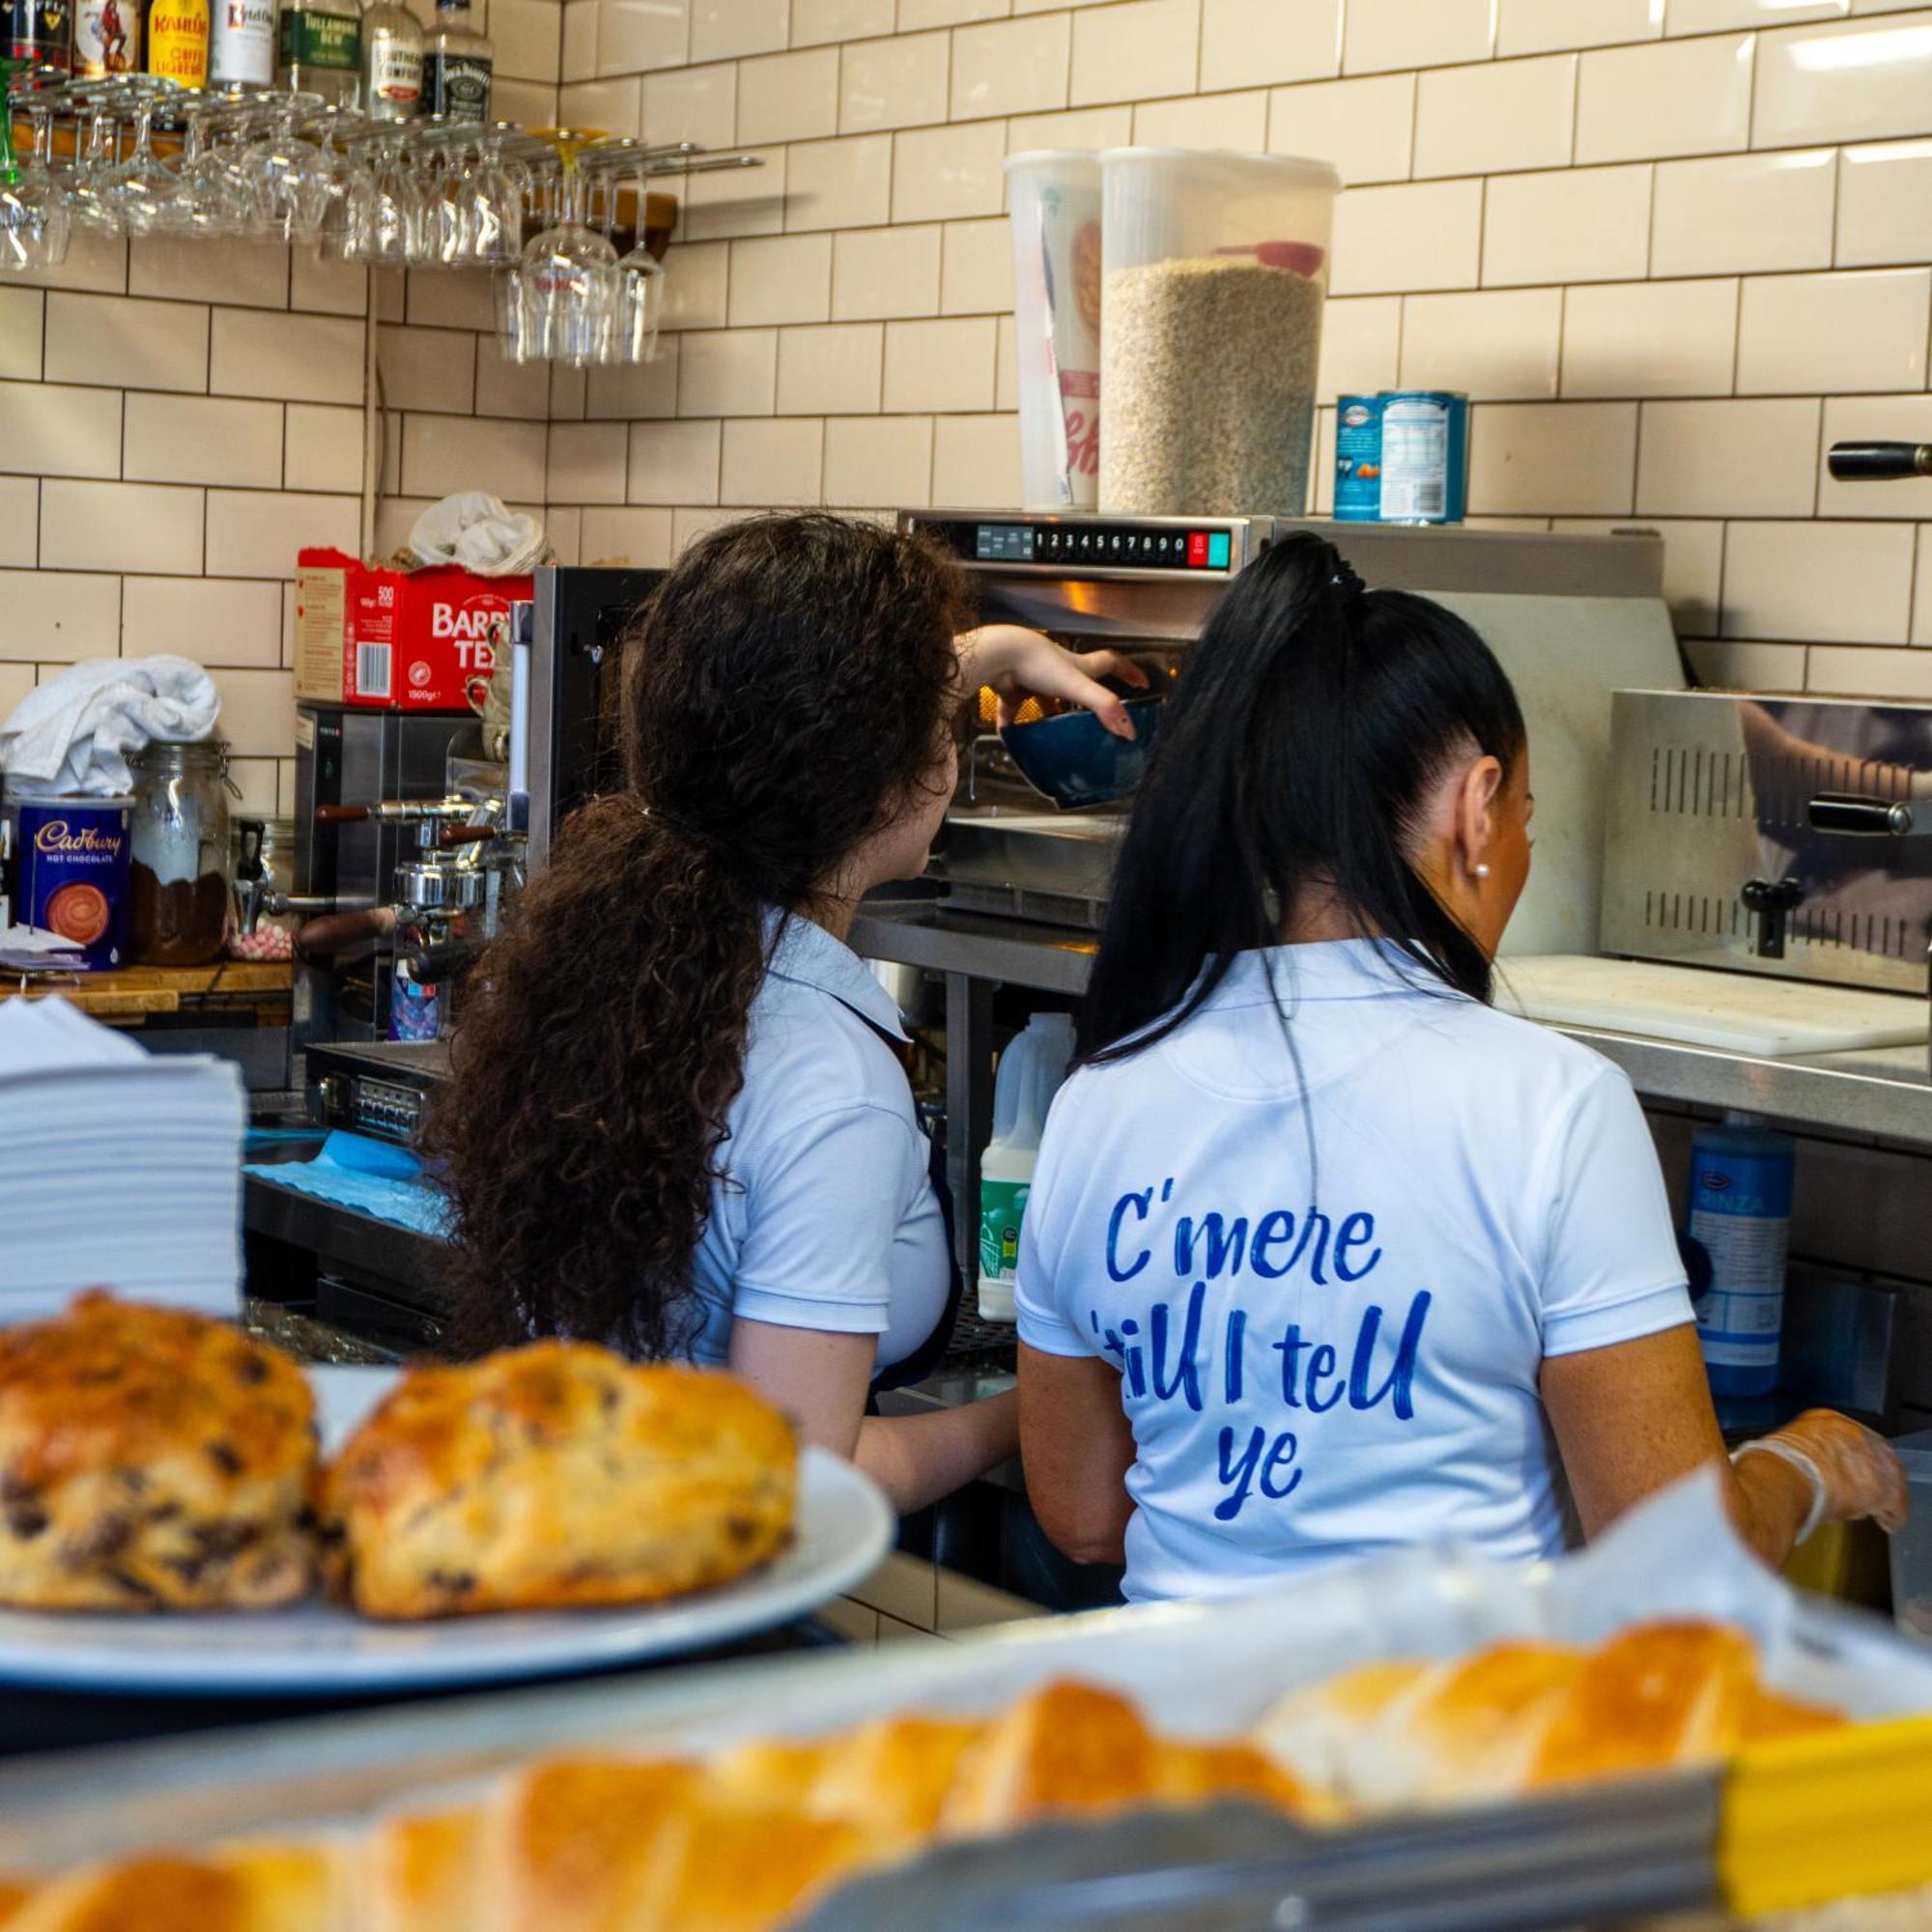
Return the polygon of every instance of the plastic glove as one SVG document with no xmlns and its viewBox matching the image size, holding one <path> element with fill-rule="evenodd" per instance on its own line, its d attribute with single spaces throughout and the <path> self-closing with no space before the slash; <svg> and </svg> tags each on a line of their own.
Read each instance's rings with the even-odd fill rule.
<svg viewBox="0 0 1932 1932">
<path fill-rule="evenodd" d="M 1909 1513 L 1908 1482 L 1900 1460 L 1884 1438 L 1841 1413 L 1822 1408 L 1808 1410 L 1764 1439 L 1785 1443 L 1810 1460 L 1825 1483 L 1825 1521 L 1847 1521 L 1869 1516 L 1889 1534 L 1903 1526 Z"/>
</svg>

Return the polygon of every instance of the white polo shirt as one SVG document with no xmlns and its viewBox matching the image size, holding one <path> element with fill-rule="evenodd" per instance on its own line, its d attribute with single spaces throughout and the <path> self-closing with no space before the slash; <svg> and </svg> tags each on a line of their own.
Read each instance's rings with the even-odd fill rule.
<svg viewBox="0 0 1932 1932">
<path fill-rule="evenodd" d="M 1569 1541 L 1567 1492 L 1537 1388 L 1543 1359 L 1645 1336 L 1692 1320 L 1657 1154 L 1628 1080 L 1607 1061 L 1553 1033 L 1414 979 L 1395 949 L 1366 941 L 1286 947 L 1242 955 L 1207 1004 L 1168 1039 L 1124 1061 L 1077 1071 L 1053 1103 L 1024 1221 L 1017 1288 L 1020 1338 L 1037 1350 L 1104 1358 L 1118 1371 L 1138 1451 L 1126 1484 L 1136 1507 L 1126 1536 L 1129 1598 L 1208 1595 L 1422 1539 L 1456 1536 L 1505 1561 L 1553 1555 Z"/>
<path fill-rule="evenodd" d="M 732 1322 L 742 1317 L 781 1326 L 878 1335 L 878 1367 L 902 1361 L 927 1338 L 943 1313 L 951 1279 L 943 1213 L 928 1178 L 929 1147 L 919 1126 L 907 1075 L 881 1035 L 905 1039 L 895 1005 L 864 961 L 823 928 L 796 917 L 785 922 L 750 1016 L 743 1085 L 728 1113 L 724 1181 L 713 1188 L 710 1215 L 695 1256 L 694 1280 L 706 1313 L 692 1359 L 716 1366 L 727 1359 Z"/>
</svg>

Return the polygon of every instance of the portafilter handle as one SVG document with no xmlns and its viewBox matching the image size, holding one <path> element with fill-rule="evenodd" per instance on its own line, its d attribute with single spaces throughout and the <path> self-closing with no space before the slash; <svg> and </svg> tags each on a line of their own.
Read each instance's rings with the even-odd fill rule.
<svg viewBox="0 0 1932 1932">
<path fill-rule="evenodd" d="M 1932 475 L 1932 443 L 1917 444 L 1905 441 L 1846 441 L 1833 444 L 1828 453 L 1828 468 L 1832 477 L 1841 480 L 1885 480 Z"/>
<path fill-rule="evenodd" d="M 259 873 L 245 882 L 242 891 L 239 915 L 242 932 L 252 935 L 262 918 L 292 915 L 331 914 L 341 910 L 341 902 L 336 895 L 294 895 L 278 890 Z"/>
<path fill-rule="evenodd" d="M 471 801 L 452 796 L 439 799 L 384 800 L 366 804 L 328 804 L 317 806 L 312 813 L 316 824 L 341 825 L 374 820 L 385 824 L 434 824 L 466 819 L 474 808 Z"/>
<path fill-rule="evenodd" d="M 1807 805 L 1807 820 L 1812 830 L 1833 835 L 1861 837 L 1932 838 L 1932 822 L 1918 816 L 1912 802 L 1858 794 L 1830 792 L 1815 795 Z"/>
</svg>

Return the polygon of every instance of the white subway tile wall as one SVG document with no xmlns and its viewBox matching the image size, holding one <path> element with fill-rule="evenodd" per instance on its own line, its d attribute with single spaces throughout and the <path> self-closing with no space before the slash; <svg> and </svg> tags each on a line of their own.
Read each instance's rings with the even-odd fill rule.
<svg viewBox="0 0 1932 1932">
<path fill-rule="evenodd" d="M 785 202 L 786 154 L 782 146 L 747 146 L 741 151 L 760 163 L 756 169 L 731 169 L 693 174 L 685 185 L 684 205 L 678 231 L 692 241 L 739 236 L 775 235 L 782 230 Z"/>
<path fill-rule="evenodd" d="M 729 99 L 738 140 L 761 142 L 785 178 L 731 187 L 768 200 L 756 223 L 717 229 L 717 207 L 696 207 L 687 234 L 739 238 L 674 248 L 668 368 L 594 377 L 550 415 L 632 422 L 627 500 L 675 511 L 673 522 L 608 522 L 609 476 L 582 484 L 582 445 L 553 432 L 548 495 L 558 517 L 582 509 L 582 542 L 631 529 L 653 554 L 749 508 L 811 500 L 865 510 L 1014 496 L 1014 356 L 1002 156 L 1032 146 L 1229 145 L 1330 158 L 1342 174 L 1321 394 L 1398 384 L 1465 388 L 1475 401 L 1473 512 L 1516 526 L 1602 529 L 1635 515 L 1665 532 L 1668 597 L 1697 664 L 1776 671 L 1783 682 L 1919 677 L 1896 647 L 1932 639 L 1932 573 L 1914 527 L 1925 502 L 1915 484 L 1853 490 L 1824 476 L 1824 443 L 1844 434 L 1931 437 L 1932 6 L 1793 0 L 669 0 L 646 21 L 638 0 L 571 0 L 562 34 L 562 77 L 638 86 L 647 140 L 687 132 L 699 105 L 716 138 Z M 1845 596 L 1819 589 L 1856 557 L 1869 580 Z"/>
<path fill-rule="evenodd" d="M 435 494 L 476 486 L 540 507 L 551 469 L 586 501 L 626 501 L 629 422 L 599 424 L 610 447 L 548 448 L 549 372 L 505 365 L 496 354 L 489 275 L 379 275 L 304 251 L 241 241 L 193 245 L 81 237 L 59 271 L 0 285 L 0 716 L 43 676 L 84 657 L 178 653 L 209 665 L 223 695 L 223 724 L 247 806 L 267 813 L 294 810 L 294 709 L 288 653 L 297 550 L 308 544 L 359 548 L 364 459 L 364 342 L 373 299 L 388 442 L 385 488 L 414 493 L 384 505 L 376 540 L 393 548 Z M 566 22 L 559 0 L 491 0 L 502 112 L 552 121 Z M 620 14 L 638 21 L 634 43 L 680 69 L 689 55 L 686 0 L 574 0 L 574 78 L 596 79 L 599 12 L 611 51 L 626 50 Z M 654 560 L 668 560 L 671 513 L 617 511 L 662 521 Z M 709 0 L 713 14 L 755 14 L 759 0 Z M 642 63 L 604 68 L 637 96 Z M 604 549 L 649 549 L 641 526 Z M 784 15 L 785 0 L 762 0 L 767 22 Z M 725 98 L 735 97 L 736 67 L 724 67 Z M 716 321 L 724 323 L 721 261 Z M 576 539 L 577 512 L 558 514 Z"/>
<path fill-rule="evenodd" d="M 646 138 L 670 137 L 650 107 L 681 71 L 722 102 L 722 70 L 735 66 L 736 136 L 783 153 L 781 206 L 731 243 L 682 242 L 671 255 L 670 372 L 591 379 L 588 415 L 634 422 L 627 496 L 674 513 L 631 525 L 566 482 L 567 440 L 552 440 L 552 514 L 582 510 L 582 542 L 633 532 L 654 556 L 733 514 L 809 499 L 866 511 L 1016 495 L 1015 377 L 1001 158 L 1025 148 L 1151 142 L 1244 146 L 1331 158 L 1348 185 L 1338 205 L 1321 396 L 1397 384 L 1465 388 L 1474 397 L 1472 512 L 1515 526 L 1602 529 L 1637 517 L 1666 537 L 1666 593 L 1697 665 L 1818 688 L 1918 689 L 1927 676 L 1909 645 L 1932 642 L 1932 548 L 1917 536 L 1925 486 L 1844 487 L 1823 475 L 1823 446 L 1835 436 L 1932 437 L 1932 5 L 1726 0 L 743 0 L 735 42 L 699 36 L 696 20 L 727 0 L 669 1 L 649 58 L 623 59 L 609 21 L 622 0 L 571 0 L 562 40 L 563 79 L 579 81 L 591 36 L 578 10 L 598 6 L 597 77 L 640 86 Z"/>
<path fill-rule="evenodd" d="M 85 241 L 57 273 L 0 288 L 0 696 L 86 650 L 202 647 L 223 672 L 282 679 L 282 619 L 270 594 L 300 539 L 355 538 L 362 463 L 362 336 L 374 302 L 388 446 L 379 538 L 394 543 L 436 492 L 467 484 L 547 508 L 562 554 L 663 563 L 701 530 L 757 508 L 814 501 L 864 510 L 1016 496 L 1015 363 L 1002 159 L 1022 148 L 1150 141 L 1244 146 L 1331 158 L 1348 184 L 1338 206 L 1321 389 L 1452 385 L 1475 397 L 1472 511 L 1516 526 L 1603 528 L 1634 516 L 1663 531 L 1671 607 L 1700 669 L 1817 690 L 1932 690 L 1932 561 L 1923 485 L 1835 485 L 1823 471 L 1826 443 L 1853 435 L 1932 439 L 1932 5 L 1752 0 L 497 0 L 503 75 L 531 96 L 559 84 L 558 114 L 650 139 L 753 143 L 764 169 L 688 183 L 658 363 L 550 380 L 496 356 L 486 276 L 387 276 L 262 248 L 190 252 Z M 287 707 L 238 683 L 257 741 Z"/>
</svg>

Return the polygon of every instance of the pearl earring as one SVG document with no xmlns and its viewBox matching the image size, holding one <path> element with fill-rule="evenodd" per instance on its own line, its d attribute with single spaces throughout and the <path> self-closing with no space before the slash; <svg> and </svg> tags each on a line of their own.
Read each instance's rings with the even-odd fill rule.
<svg viewBox="0 0 1932 1932">
<path fill-rule="evenodd" d="M 1486 879 L 1490 876 L 1491 867 L 1485 862 L 1479 862 L 1473 868 L 1474 876 L 1479 879 Z"/>
</svg>

